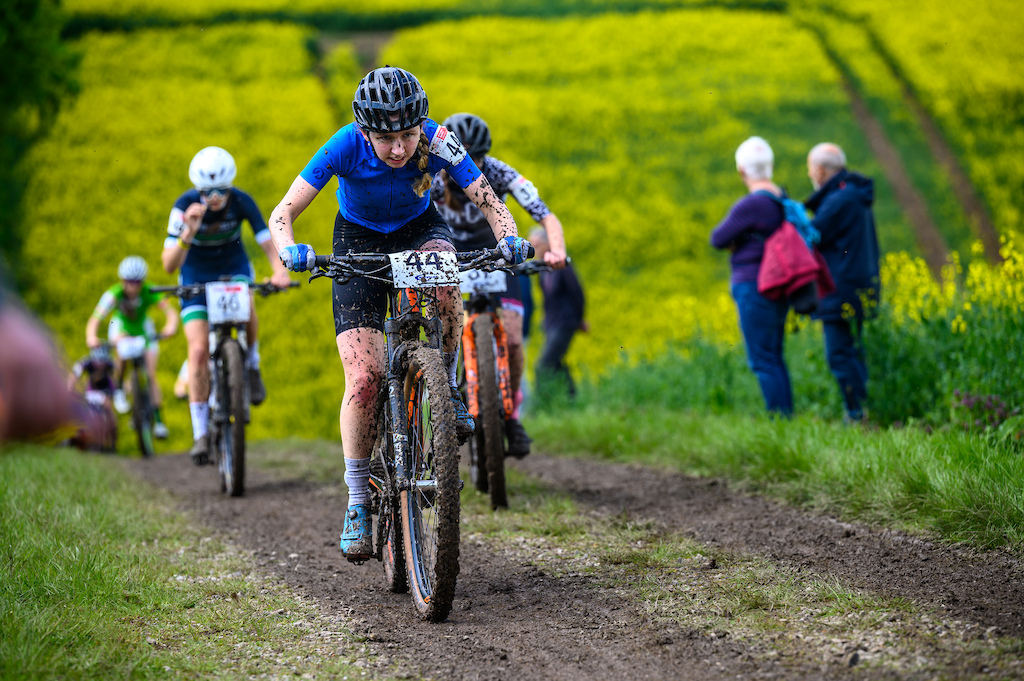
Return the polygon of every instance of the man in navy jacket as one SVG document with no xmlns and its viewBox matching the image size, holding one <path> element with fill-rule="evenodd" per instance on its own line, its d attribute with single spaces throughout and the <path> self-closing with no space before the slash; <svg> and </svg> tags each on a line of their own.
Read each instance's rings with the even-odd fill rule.
<svg viewBox="0 0 1024 681">
<path fill-rule="evenodd" d="M 833 143 L 821 143 L 812 148 L 807 158 L 808 174 L 816 191 L 804 204 L 814 215 L 813 224 L 822 235 L 818 247 L 830 270 L 836 285 L 836 291 L 822 300 L 814 317 L 822 321 L 828 363 L 844 399 L 847 421 L 859 422 L 864 419 L 864 402 L 867 396 L 866 384 L 868 376 L 862 345 L 863 321 L 873 315 L 880 296 L 879 250 L 872 206 L 874 198 L 873 180 L 847 170 L 845 153 Z"/>
</svg>

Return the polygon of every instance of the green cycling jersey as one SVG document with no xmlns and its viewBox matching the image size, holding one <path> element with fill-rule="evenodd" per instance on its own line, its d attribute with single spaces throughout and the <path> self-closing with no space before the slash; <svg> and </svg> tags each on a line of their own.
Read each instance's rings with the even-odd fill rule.
<svg viewBox="0 0 1024 681">
<path fill-rule="evenodd" d="M 159 305 L 165 298 L 165 294 L 153 292 L 148 281 L 142 284 L 138 296 L 134 298 L 129 298 L 126 293 L 123 284 L 119 282 L 103 293 L 92 314 L 93 319 L 102 320 L 112 314 L 121 324 L 126 334 L 132 336 L 147 336 L 145 324 L 150 308 Z"/>
</svg>

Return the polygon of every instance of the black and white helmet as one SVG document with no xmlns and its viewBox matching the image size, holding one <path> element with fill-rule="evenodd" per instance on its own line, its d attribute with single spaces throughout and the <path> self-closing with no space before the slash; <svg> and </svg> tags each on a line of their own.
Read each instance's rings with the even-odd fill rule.
<svg viewBox="0 0 1024 681">
<path fill-rule="evenodd" d="M 198 191 L 203 191 L 230 187 L 236 175 L 236 165 L 232 155 L 222 148 L 214 146 L 210 146 L 199 151 L 192 160 L 189 167 L 189 178 Z"/>
<path fill-rule="evenodd" d="M 352 104 L 355 121 L 361 128 L 378 133 L 395 132 L 413 127 L 423 122 L 428 116 L 428 102 L 426 94 L 415 76 L 406 70 L 396 67 L 385 66 L 369 72 L 358 84 Z"/>
<path fill-rule="evenodd" d="M 472 157 L 477 157 L 485 155 L 490 151 L 492 144 L 489 128 L 486 122 L 478 116 L 468 113 L 458 113 L 450 116 L 444 121 L 443 125 L 455 134 Z"/>
<path fill-rule="evenodd" d="M 118 275 L 121 280 L 130 281 L 143 281 L 146 277 L 148 273 L 148 266 L 146 262 L 142 257 L 133 255 L 124 258 L 119 265 L 118 270 Z"/>
<path fill-rule="evenodd" d="M 112 364 L 110 351 L 107 345 L 99 345 L 90 349 L 89 354 L 90 359 L 94 362 L 104 364 Z"/>
</svg>

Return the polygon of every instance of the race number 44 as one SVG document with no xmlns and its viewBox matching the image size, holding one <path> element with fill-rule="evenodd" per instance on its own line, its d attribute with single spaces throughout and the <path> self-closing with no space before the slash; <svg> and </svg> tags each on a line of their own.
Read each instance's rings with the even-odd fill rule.
<svg viewBox="0 0 1024 681">
<path fill-rule="evenodd" d="M 459 270 L 457 258 L 453 252 L 427 251 L 405 251 L 388 255 L 391 261 L 394 285 L 400 288 L 431 288 L 439 286 L 451 286 L 459 284 Z"/>
</svg>

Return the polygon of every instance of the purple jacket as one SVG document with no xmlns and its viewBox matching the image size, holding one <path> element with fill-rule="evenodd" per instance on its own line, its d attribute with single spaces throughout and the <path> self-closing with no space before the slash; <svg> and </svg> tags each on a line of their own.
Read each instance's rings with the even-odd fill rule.
<svg viewBox="0 0 1024 681">
<path fill-rule="evenodd" d="M 730 261 L 732 270 L 731 283 L 756 282 L 764 250 L 764 242 L 781 224 L 785 215 L 781 205 L 769 197 L 762 194 L 752 193 L 746 195 L 734 204 L 725 218 L 712 232 L 710 238 L 711 245 L 717 249 L 725 249 L 735 246 Z"/>
</svg>

